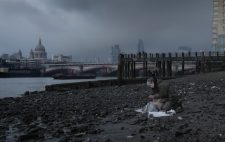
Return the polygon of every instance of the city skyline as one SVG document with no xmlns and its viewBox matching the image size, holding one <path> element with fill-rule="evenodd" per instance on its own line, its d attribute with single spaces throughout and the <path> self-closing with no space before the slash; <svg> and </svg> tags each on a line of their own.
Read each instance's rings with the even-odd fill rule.
<svg viewBox="0 0 225 142">
<path fill-rule="evenodd" d="M 180 46 L 186 46 L 190 47 L 194 50 L 212 50 L 211 45 L 212 8 L 212 0 L 197 1 L 191 0 L 187 1 L 183 0 L 173 0 L 169 1 L 161 0 L 145 0 L 141 1 L 137 0 L 125 0 L 122 2 L 118 0 L 112 1 L 94 0 L 96 1 L 84 0 L 66 0 L 68 1 L 54 0 L 2 0 L 0 3 L 0 18 L 5 19 L 1 21 L 0 28 L 1 31 L 0 36 L 0 53 L 13 53 L 20 49 L 25 53 L 29 53 L 31 48 L 34 48 L 38 37 L 42 37 L 45 46 L 48 53 L 53 54 L 57 54 L 62 53 L 66 55 L 72 54 L 75 60 L 80 60 L 87 57 L 88 58 L 101 56 L 106 59 L 110 54 L 110 47 L 114 44 L 119 44 L 122 50 L 129 53 L 135 53 L 137 49 L 137 39 L 143 39 L 145 46 L 147 52 L 175 51 Z"/>
</svg>

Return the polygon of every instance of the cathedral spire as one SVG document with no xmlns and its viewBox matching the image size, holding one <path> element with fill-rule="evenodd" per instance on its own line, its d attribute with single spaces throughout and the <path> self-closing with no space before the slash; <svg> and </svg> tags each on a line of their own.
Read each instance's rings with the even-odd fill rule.
<svg viewBox="0 0 225 142">
<path fill-rule="evenodd" d="M 41 37 L 39 37 L 39 45 L 43 44 L 41 42 Z"/>
</svg>

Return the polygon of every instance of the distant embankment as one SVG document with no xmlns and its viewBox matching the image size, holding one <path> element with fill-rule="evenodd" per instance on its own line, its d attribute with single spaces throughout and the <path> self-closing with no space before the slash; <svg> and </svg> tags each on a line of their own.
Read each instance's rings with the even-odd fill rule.
<svg viewBox="0 0 225 142">
<path fill-rule="evenodd" d="M 64 91 L 74 89 L 84 89 L 100 87 L 106 86 L 110 86 L 121 85 L 118 81 L 117 79 L 113 79 L 109 80 L 105 80 L 93 81 L 83 82 L 71 83 L 59 84 L 47 85 L 45 88 L 46 91 Z M 146 79 L 142 78 L 137 78 L 139 79 L 135 79 L 123 80 L 123 85 L 130 84 L 134 84 L 145 83 L 146 81 Z"/>
</svg>

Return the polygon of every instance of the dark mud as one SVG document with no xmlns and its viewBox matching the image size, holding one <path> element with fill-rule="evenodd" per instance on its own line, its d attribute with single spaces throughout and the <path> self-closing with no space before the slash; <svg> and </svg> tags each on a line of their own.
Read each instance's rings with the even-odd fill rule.
<svg viewBox="0 0 225 142">
<path fill-rule="evenodd" d="M 204 142 L 225 142 L 225 72 L 195 75 L 169 81 L 173 89 L 175 94 L 182 97 L 184 110 L 171 117 L 153 118 L 147 118 L 147 115 L 138 113 L 133 110 L 144 106 L 148 101 L 148 95 L 152 93 L 150 89 L 144 84 L 109 87 L 81 90 L 71 90 L 63 92 L 41 92 L 30 94 L 17 98 L 10 98 L 0 99 L 0 141 L 19 141 L 23 142 L 36 141 L 44 141 L 48 142 L 55 141 L 63 142 L 70 141 L 80 141 L 93 142 L 97 141 L 110 142 L 112 141 L 119 142 L 127 141 L 132 142 Z"/>
</svg>

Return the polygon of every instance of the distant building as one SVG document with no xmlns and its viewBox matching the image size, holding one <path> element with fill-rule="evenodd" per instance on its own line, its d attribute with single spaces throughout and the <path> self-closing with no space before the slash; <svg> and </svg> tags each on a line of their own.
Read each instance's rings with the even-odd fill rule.
<svg viewBox="0 0 225 142">
<path fill-rule="evenodd" d="M 138 42 L 137 53 L 141 53 L 145 52 L 144 45 L 143 39 L 142 41 L 141 38 Z"/>
<path fill-rule="evenodd" d="M 29 57 L 30 59 L 34 59 L 34 53 L 32 49 L 30 51 Z"/>
<path fill-rule="evenodd" d="M 9 54 L 2 54 L 1 58 L 4 60 L 9 60 L 10 57 Z"/>
<path fill-rule="evenodd" d="M 52 57 L 52 61 L 55 62 L 72 62 L 72 56 L 70 55 L 71 56 L 57 55 L 53 55 Z"/>
<path fill-rule="evenodd" d="M 34 50 L 34 52 L 31 48 L 30 54 L 29 58 L 30 56 L 30 60 L 31 59 L 46 60 L 47 58 L 47 54 L 45 50 L 45 48 L 42 44 L 41 40 L 40 38 L 38 44 Z"/>
<path fill-rule="evenodd" d="M 111 52 L 111 63 L 116 64 L 118 63 L 119 53 L 120 55 L 121 51 L 119 45 L 118 44 L 113 46 L 112 45 Z"/>
<path fill-rule="evenodd" d="M 9 59 L 14 60 L 19 60 L 23 58 L 22 55 L 22 53 L 20 49 L 17 53 L 12 54 L 9 58 Z"/>
<path fill-rule="evenodd" d="M 213 15 L 212 36 L 213 34 L 212 41 L 212 45 L 215 51 L 217 51 L 221 52 L 225 51 L 225 1 L 223 0 L 213 0 Z"/>
</svg>

